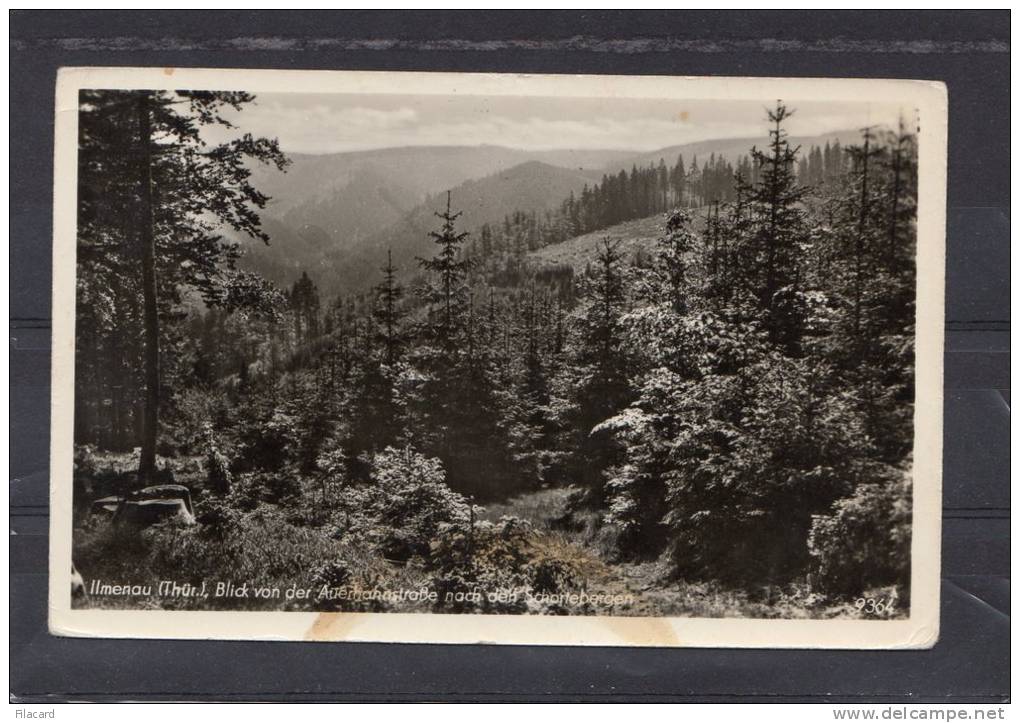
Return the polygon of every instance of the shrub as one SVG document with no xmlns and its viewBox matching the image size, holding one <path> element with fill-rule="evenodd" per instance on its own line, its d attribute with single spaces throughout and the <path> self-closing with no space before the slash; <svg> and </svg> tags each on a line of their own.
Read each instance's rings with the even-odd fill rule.
<svg viewBox="0 0 1020 723">
<path fill-rule="evenodd" d="M 536 593 L 557 593 L 577 588 L 579 584 L 579 572 L 576 565 L 572 561 L 550 557 L 542 557 L 531 562 L 528 569 L 532 588 Z"/>
<path fill-rule="evenodd" d="M 313 570 L 312 577 L 315 586 L 339 587 L 348 583 L 352 576 L 352 567 L 349 562 L 341 558 L 338 558 L 321 563 Z"/>
<path fill-rule="evenodd" d="M 300 492 L 300 486 L 295 478 L 285 472 L 267 472 L 258 471 L 242 473 L 235 477 L 227 499 L 228 503 L 239 510 L 252 511 L 263 503 L 278 504 L 295 501 Z"/>
<path fill-rule="evenodd" d="M 200 526 L 200 531 L 203 536 L 212 540 L 222 540 L 229 534 L 230 526 L 234 524 L 238 517 L 239 513 L 229 501 L 221 498 L 208 498 L 197 508 L 196 520 Z"/>
<path fill-rule="evenodd" d="M 342 546 L 315 531 L 289 524 L 283 514 L 271 507 L 262 506 L 249 513 L 228 513 L 217 516 L 218 525 L 211 526 L 212 519 L 204 516 L 205 524 L 189 527 L 162 524 L 142 532 L 141 538 L 147 550 L 144 562 L 150 577 L 158 579 L 221 581 L 284 590 L 294 585 L 305 586 L 313 583 L 316 567 L 324 560 L 338 559 L 343 553 Z M 314 607 L 314 599 L 288 602 L 280 598 L 210 598 L 206 603 L 209 607 L 291 609 Z M 180 606 L 194 606 L 193 601 L 181 600 Z"/>
<path fill-rule="evenodd" d="M 437 608 L 452 612 L 514 613 L 526 611 L 526 603 L 522 593 L 514 598 L 489 598 L 489 593 L 518 591 L 522 592 L 530 588 L 534 571 L 531 567 L 531 551 L 528 539 L 531 529 L 529 523 L 516 517 L 504 517 L 496 522 L 461 522 L 444 525 L 430 552 L 428 564 L 433 573 L 433 584 L 439 595 Z"/>
<path fill-rule="evenodd" d="M 207 431 L 214 423 L 218 425 L 225 419 L 227 411 L 227 400 L 223 391 L 213 388 L 204 386 L 197 388 L 187 388 L 175 392 L 168 407 L 161 441 L 170 453 L 177 452 L 189 454 L 203 446 L 206 441 Z"/>
<path fill-rule="evenodd" d="M 73 491 L 73 497 L 72 501 L 76 517 L 87 515 L 90 502 L 94 495 L 93 483 L 97 476 L 97 463 L 94 446 L 89 445 L 74 445 Z"/>
<path fill-rule="evenodd" d="M 370 554 L 358 553 L 347 547 L 342 547 L 337 556 L 321 563 L 312 570 L 311 579 L 315 600 L 314 607 L 318 610 L 356 612 L 376 612 L 414 609 L 417 605 L 382 598 L 371 593 L 403 588 L 412 589 L 421 587 L 421 579 L 410 581 L 411 576 L 401 576 L 377 557 Z M 350 594 L 344 597 L 336 595 L 344 589 Z"/>
<path fill-rule="evenodd" d="M 426 556 L 442 525 L 467 522 L 470 514 L 466 498 L 444 485 L 445 475 L 439 460 L 425 457 L 409 447 L 397 450 L 391 447 L 373 456 L 371 480 L 376 489 L 371 510 L 375 519 L 377 543 L 385 557 L 397 560 L 407 560 L 410 556 Z"/>
<path fill-rule="evenodd" d="M 125 525 L 111 525 L 108 519 L 91 517 L 75 529 L 74 559 L 77 567 L 88 577 L 100 577 L 108 565 L 119 560 L 136 558 L 145 554 L 147 548 L 142 542 L 135 528 Z"/>
<path fill-rule="evenodd" d="M 296 418 L 285 410 L 264 403 L 260 406 L 255 404 L 237 414 L 237 429 L 238 447 L 234 467 L 235 472 L 262 470 L 275 472 L 281 470 L 294 455 L 299 446 L 299 435 Z"/>
<path fill-rule="evenodd" d="M 836 502 L 830 515 L 816 516 L 809 536 L 809 546 L 813 564 L 813 582 L 822 591 L 830 594 L 857 596 L 872 588 L 895 585 L 906 591 L 909 582 L 911 511 L 911 487 L 908 475 L 901 475 L 859 485 L 852 495 Z"/>
<path fill-rule="evenodd" d="M 83 445 L 75 445 L 73 459 L 75 476 L 94 477 L 97 471 L 96 448 L 92 445 L 87 444 Z"/>
</svg>

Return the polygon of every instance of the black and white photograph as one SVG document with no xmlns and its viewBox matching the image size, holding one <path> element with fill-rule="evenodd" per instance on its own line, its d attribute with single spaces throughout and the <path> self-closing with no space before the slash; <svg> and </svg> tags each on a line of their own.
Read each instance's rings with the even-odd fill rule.
<svg viewBox="0 0 1020 723">
<path fill-rule="evenodd" d="M 243 637 L 244 615 L 305 613 L 301 625 L 278 627 L 283 638 L 341 639 L 364 624 L 400 623 L 392 637 L 365 631 L 365 639 L 514 642 L 516 620 L 543 619 L 551 641 L 611 644 L 756 644 L 755 627 L 719 628 L 733 620 L 770 626 L 769 645 L 932 645 L 937 634 L 945 101 L 930 84 L 889 81 L 824 81 L 367 73 L 123 69 L 70 74 L 58 99 L 57 200 L 54 351 L 66 364 L 54 370 L 54 508 L 52 602 L 65 616 L 55 632 L 89 634 L 89 623 L 140 611 L 163 621 L 163 636 Z M 189 633 L 186 617 L 158 618 L 165 613 L 220 613 Z M 827 639 L 822 630 L 844 622 L 863 625 Z M 505 633 L 469 632 L 484 620 L 498 621 Z M 575 618 L 593 626 L 572 638 Z"/>
</svg>

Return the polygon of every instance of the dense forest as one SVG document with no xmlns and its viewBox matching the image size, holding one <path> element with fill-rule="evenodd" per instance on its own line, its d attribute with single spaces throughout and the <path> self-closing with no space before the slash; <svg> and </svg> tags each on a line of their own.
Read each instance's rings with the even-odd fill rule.
<svg viewBox="0 0 1020 723">
<path fill-rule="evenodd" d="M 732 164 L 719 157 L 622 170 L 540 216 L 522 209 L 497 226 L 460 229 L 456 197 L 437 195 L 432 256 L 399 260 L 379 248 L 379 272 L 372 291 L 323 298 L 307 272 L 283 290 L 235 266 L 242 249 L 217 232 L 223 226 L 268 242 L 257 213 L 269 200 L 250 184 L 252 163 L 287 165 L 275 141 L 243 135 L 221 146 L 202 143 L 203 125 L 224 125 L 223 108 L 244 109 L 247 93 L 95 92 L 81 97 L 76 377 L 75 561 L 84 576 L 133 582 L 185 579 L 315 588 L 310 601 L 150 600 L 156 606 L 690 615 L 823 616 L 863 614 L 854 600 L 881 598 L 887 615 L 905 614 L 909 604 L 916 188 L 916 138 L 904 129 L 864 129 L 857 145 L 802 151 L 786 142 L 790 109 L 778 103 L 767 115 L 770 142 Z M 169 520 L 140 529 L 93 514 L 92 500 L 169 482 L 186 486 L 194 500 L 195 525 Z M 533 250 L 649 215 L 662 218 L 655 247 L 629 256 L 609 233 L 591 252 L 585 268 L 544 265 L 527 256 Z M 435 600 L 349 596 L 341 590 L 436 590 Z M 612 606 L 565 606 L 557 594 L 614 594 Z M 527 595 L 490 599 L 485 590 L 525 590 Z"/>
</svg>

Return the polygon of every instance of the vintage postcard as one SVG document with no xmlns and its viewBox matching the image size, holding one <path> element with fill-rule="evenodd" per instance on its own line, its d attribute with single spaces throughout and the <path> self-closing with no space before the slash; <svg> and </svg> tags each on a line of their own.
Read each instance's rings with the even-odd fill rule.
<svg viewBox="0 0 1020 723">
<path fill-rule="evenodd" d="M 938 638 L 946 128 L 945 86 L 910 80 L 771 79 L 112 68 L 68 68 L 59 73 L 56 103 L 50 627 L 55 634 L 85 636 L 662 646 L 872 648 L 928 647 Z"/>
</svg>

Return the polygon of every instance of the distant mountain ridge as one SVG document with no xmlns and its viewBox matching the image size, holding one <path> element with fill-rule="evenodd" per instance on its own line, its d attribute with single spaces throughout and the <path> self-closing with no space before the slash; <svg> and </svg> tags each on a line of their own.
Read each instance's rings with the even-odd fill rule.
<svg viewBox="0 0 1020 723">
<path fill-rule="evenodd" d="M 769 142 L 769 136 L 765 134 L 760 136 L 709 140 L 671 146 L 649 152 L 637 153 L 627 159 L 627 169 L 631 164 L 639 166 L 655 163 L 661 158 L 668 164 L 675 164 L 678 156 L 682 154 L 687 165 L 696 157 L 700 165 L 712 155 L 720 156 L 733 164 L 740 156 L 748 155 L 753 145 L 764 150 Z M 799 146 L 806 150 L 812 146 L 824 147 L 826 143 L 832 144 L 837 141 L 842 145 L 859 142 L 860 133 L 856 130 L 843 130 L 818 135 L 804 136 L 791 136 L 787 139 L 793 149 Z"/>
<path fill-rule="evenodd" d="M 534 160 L 565 168 L 584 169 L 601 168 L 615 160 L 629 158 L 633 153 L 621 150 L 572 150 L 530 151 L 493 145 L 489 146 L 412 146 L 319 155 L 288 154 L 292 164 L 285 173 L 266 167 L 253 167 L 252 182 L 271 198 L 267 213 L 280 217 L 290 214 L 296 208 L 332 199 L 355 182 L 367 182 L 391 188 L 399 199 L 398 205 L 409 209 L 423 201 L 426 195 L 449 189 L 468 180 L 480 178 Z"/>
</svg>

